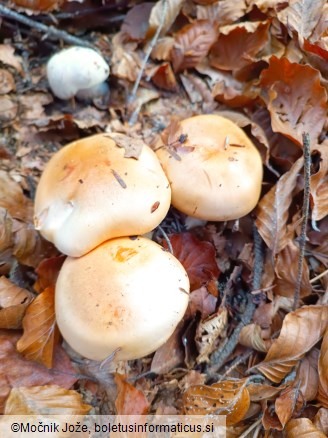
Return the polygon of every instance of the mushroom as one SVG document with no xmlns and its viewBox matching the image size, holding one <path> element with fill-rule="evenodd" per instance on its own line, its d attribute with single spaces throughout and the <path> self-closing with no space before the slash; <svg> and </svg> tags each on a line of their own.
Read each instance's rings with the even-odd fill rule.
<svg viewBox="0 0 328 438">
<path fill-rule="evenodd" d="M 153 241 L 143 237 L 122 237 L 105 242 L 81 258 L 67 258 L 62 267 L 56 284 L 55 303 L 56 318 L 60 332 L 71 348 L 83 356 L 93 360 L 103 360 L 111 355 L 115 356 L 115 360 L 128 360 L 140 358 L 153 352 L 166 342 L 182 318 L 188 305 L 189 293 L 189 280 L 183 267 L 175 257 Z"/>
<path fill-rule="evenodd" d="M 51 57 L 47 65 L 47 76 L 50 87 L 54 95 L 61 99 L 71 99 L 74 95 L 83 99 L 100 97 L 108 92 L 108 85 L 105 81 L 109 74 L 109 66 L 100 54 L 93 49 L 82 47 L 74 46 L 63 50 Z"/>
<path fill-rule="evenodd" d="M 218 115 L 199 115 L 184 120 L 179 123 L 173 122 L 162 135 L 155 146 L 156 152 L 171 185 L 173 206 L 189 216 L 205 220 L 221 221 L 234 220 L 246 215 L 256 206 L 260 196 L 263 171 L 261 157 L 256 147 L 241 129 L 231 121 Z"/>
<path fill-rule="evenodd" d="M 155 154 L 147 145 L 143 145 L 137 159 L 126 153 L 126 149 L 121 144 L 122 140 L 120 134 L 98 134 L 71 143 L 59 150 L 46 165 L 37 188 L 35 200 L 35 226 L 47 240 L 51 241 L 63 253 L 77 258 L 109 239 L 123 236 L 144 234 L 154 229 L 164 218 L 170 206 L 171 192 L 169 183 Z M 140 141 L 124 136 L 133 145 L 140 145 Z"/>
</svg>

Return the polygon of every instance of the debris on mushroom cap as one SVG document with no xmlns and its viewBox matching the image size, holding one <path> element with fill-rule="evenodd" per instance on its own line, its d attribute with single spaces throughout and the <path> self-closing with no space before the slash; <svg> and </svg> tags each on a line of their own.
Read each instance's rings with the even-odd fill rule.
<svg viewBox="0 0 328 438">
<path fill-rule="evenodd" d="M 56 153 L 46 166 L 37 188 L 35 200 L 35 226 L 46 239 L 54 243 L 62 253 L 76 257 L 83 255 L 101 243 L 109 239 L 122 236 L 143 234 L 155 229 L 164 218 L 170 206 L 171 192 L 169 183 L 155 153 L 145 144 L 141 150 L 137 159 L 125 157 L 126 150 L 115 143 L 114 135 L 98 134 L 71 143 Z"/>
<path fill-rule="evenodd" d="M 155 149 L 171 185 L 173 206 L 182 212 L 190 216 L 205 220 L 214 220 L 221 221 L 237 219 L 249 213 L 256 205 L 260 197 L 263 171 L 262 161 L 258 151 L 251 141 L 239 127 L 231 121 L 218 115 L 200 115 L 183 120 L 179 123 L 173 122 L 164 132 L 156 144 Z"/>
<path fill-rule="evenodd" d="M 153 352 L 166 342 L 183 316 L 187 307 L 189 298 L 189 280 L 183 267 L 173 255 L 151 240 L 141 237 L 130 238 L 126 237 L 109 240 L 80 258 L 66 258 L 56 284 L 56 317 L 59 329 L 67 343 L 81 355 L 94 360 L 103 360 L 114 353 L 114 360 L 127 360 L 140 358 Z"/>
<path fill-rule="evenodd" d="M 109 74 L 109 66 L 99 53 L 92 49 L 83 47 L 74 46 L 63 50 L 51 57 L 47 65 L 47 76 L 50 87 L 55 96 L 61 99 L 69 99 L 76 95 L 80 92 L 80 96 L 97 97 L 102 94 L 109 88 L 101 85 L 107 78 Z"/>
</svg>

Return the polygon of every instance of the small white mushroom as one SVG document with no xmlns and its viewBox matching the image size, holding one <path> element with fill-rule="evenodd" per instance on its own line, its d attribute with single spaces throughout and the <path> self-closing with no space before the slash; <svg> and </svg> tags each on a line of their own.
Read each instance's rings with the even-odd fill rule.
<svg viewBox="0 0 328 438">
<path fill-rule="evenodd" d="M 75 96 L 83 99 L 88 98 L 95 98 L 103 95 L 108 92 L 108 84 L 104 82 L 107 78 L 109 74 L 109 66 L 100 54 L 93 49 L 82 47 L 74 46 L 63 50 L 51 57 L 47 65 L 47 76 L 50 87 L 54 95 L 61 99 L 69 99 Z"/>
</svg>

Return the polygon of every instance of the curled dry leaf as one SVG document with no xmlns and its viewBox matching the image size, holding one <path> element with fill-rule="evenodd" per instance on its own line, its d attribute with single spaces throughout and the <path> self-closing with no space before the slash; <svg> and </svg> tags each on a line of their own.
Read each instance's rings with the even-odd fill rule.
<svg viewBox="0 0 328 438">
<path fill-rule="evenodd" d="M 160 35 L 165 35 L 170 28 L 174 22 L 180 11 L 184 0 L 159 0 L 152 9 L 149 20 L 149 28 L 147 36 L 151 37 L 156 31 L 158 27 L 162 24 Z M 165 10 L 164 6 L 166 1 L 166 13 L 164 17 L 163 16 Z"/>
<path fill-rule="evenodd" d="M 278 383 L 283 379 L 307 352 L 311 350 L 316 343 L 320 340 L 327 328 L 328 322 L 328 306 L 305 306 L 297 310 L 286 315 L 283 324 L 279 337 L 273 343 L 263 361 L 255 367 L 271 381 Z"/>
<path fill-rule="evenodd" d="M 65 351 L 59 346 L 56 347 L 52 369 L 48 369 L 44 366 L 36 362 L 25 359 L 22 355 L 18 353 L 15 346 L 19 336 L 16 332 L 0 331 L 0 413 L 3 413 L 4 403 L 13 387 L 26 387 L 55 384 L 68 389 L 76 382 L 77 378 L 76 373 Z"/>
<path fill-rule="evenodd" d="M 204 320 L 208 317 L 215 312 L 217 303 L 217 298 L 212 295 L 208 291 L 204 285 L 200 288 L 195 290 L 190 294 L 189 299 L 189 305 L 188 309 L 189 311 L 188 315 L 195 316 L 196 312 L 200 312 L 202 320 Z"/>
<path fill-rule="evenodd" d="M 182 344 L 182 330 L 183 324 L 180 323 L 168 340 L 161 347 L 157 349 L 153 357 L 151 364 L 151 371 L 157 374 L 165 374 L 169 372 L 174 368 L 179 365 L 183 363 L 184 359 L 184 352 Z"/>
<path fill-rule="evenodd" d="M 280 11 L 277 12 L 278 19 L 284 24 L 292 35 L 292 31 L 296 31 L 298 33 L 299 41 L 302 42 L 304 38 L 308 38 L 311 34 L 317 24 L 318 23 L 323 6 L 326 4 L 326 0 L 294 0 L 289 2 L 288 6 Z"/>
<path fill-rule="evenodd" d="M 274 269 L 276 273 L 277 277 L 274 290 L 275 294 L 291 298 L 294 296 L 295 288 L 297 281 L 299 256 L 300 252 L 299 247 L 291 239 L 284 248 L 277 255 Z M 312 294 L 312 288 L 309 277 L 309 268 L 305 257 L 303 260 L 303 269 L 302 274 L 300 295 L 302 298 Z"/>
<path fill-rule="evenodd" d="M 0 44 L 0 62 L 4 64 L 12 67 L 20 73 L 22 73 L 23 72 L 22 63 L 21 57 L 17 56 L 14 54 L 15 50 L 12 46 L 5 44 Z"/>
<path fill-rule="evenodd" d="M 48 287 L 54 287 L 56 283 L 59 272 L 66 258 L 67 257 L 63 255 L 59 255 L 61 256 L 49 258 L 42 261 L 38 266 L 35 271 L 38 276 L 37 280 L 34 285 L 34 289 L 39 293 L 43 291 Z"/>
<path fill-rule="evenodd" d="M 323 340 L 321 346 L 318 365 L 319 381 L 320 390 L 321 394 L 325 394 L 325 395 L 328 399 L 328 329 L 327 329 L 324 335 Z M 327 405 L 324 407 L 328 407 Z"/>
<path fill-rule="evenodd" d="M 293 386 L 301 391 L 304 401 L 311 401 L 315 399 L 318 391 L 319 380 L 318 369 L 318 363 L 319 351 L 316 349 L 312 349 L 301 361 L 299 368 L 298 367 L 296 378 Z"/>
<path fill-rule="evenodd" d="M 30 304 L 26 311 L 23 321 L 24 334 L 17 343 L 17 350 L 21 353 L 28 359 L 41 363 L 50 368 L 52 367 L 53 361 L 54 348 L 59 340 L 59 334 L 55 320 L 54 297 L 54 287 L 48 287 Z"/>
<path fill-rule="evenodd" d="M 293 414 L 299 415 L 304 405 L 304 399 L 301 393 L 298 388 L 293 388 L 289 387 L 282 391 L 279 397 L 275 401 L 275 411 L 282 425 L 285 426 L 287 422 L 291 419 Z"/>
<path fill-rule="evenodd" d="M 286 438 L 326 438 L 326 435 L 319 430 L 315 426 L 310 419 L 306 418 L 300 418 L 296 419 L 290 420 L 287 424 L 285 428 L 285 434 Z"/>
<path fill-rule="evenodd" d="M 276 397 L 282 390 L 286 388 L 286 384 L 282 385 L 278 387 L 274 386 L 269 386 L 271 385 L 260 383 L 262 384 L 250 383 L 247 387 L 250 397 L 251 402 L 258 402 L 264 400 L 272 399 Z"/>
<path fill-rule="evenodd" d="M 117 396 L 115 403 L 116 410 L 118 415 L 147 415 L 149 407 L 149 403 L 143 392 L 134 387 L 134 386 L 126 381 L 124 376 L 115 372 L 115 382 L 117 386 L 118 391 Z"/>
<path fill-rule="evenodd" d="M 35 415 L 39 414 L 48 415 L 86 415 L 92 407 L 83 403 L 82 395 L 73 390 L 69 390 L 56 385 L 47 385 L 43 386 L 25 387 L 13 388 L 11 391 L 6 403 L 4 415 Z"/>
<path fill-rule="evenodd" d="M 226 422 L 227 426 L 236 424 L 244 417 L 250 406 L 250 398 L 246 384 L 246 380 L 233 381 L 227 380 L 209 386 L 203 385 L 198 385 L 190 386 L 183 395 L 183 406 L 184 410 L 187 415 L 206 415 L 211 414 L 222 415 L 226 415 Z"/>
<path fill-rule="evenodd" d="M 296 161 L 290 170 L 280 177 L 276 184 L 260 201 L 257 208 L 257 216 L 256 225 L 261 236 L 274 255 L 281 251 L 287 244 L 289 240 L 288 230 L 286 226 L 289 215 L 289 208 L 293 199 L 293 193 L 296 187 L 297 179 L 300 171 L 303 165 L 303 158 Z"/>
<path fill-rule="evenodd" d="M 310 186 L 312 201 L 312 220 L 317 221 L 322 219 L 328 215 L 328 143 L 327 141 L 322 144 L 315 147 L 315 151 L 318 151 L 320 155 L 320 167 L 318 172 L 312 175 L 310 181 Z"/>
<path fill-rule="evenodd" d="M 229 70 L 234 71 L 242 69 L 255 61 L 255 57 L 266 44 L 269 38 L 269 30 L 270 24 L 269 20 L 264 22 L 248 22 L 235 25 L 226 26 L 222 33 L 222 27 L 220 30 L 220 35 L 217 41 L 213 46 L 210 53 L 210 64 L 214 67 L 220 70 Z"/>
<path fill-rule="evenodd" d="M 226 307 L 218 310 L 216 314 L 212 315 L 203 321 L 200 322 L 197 328 L 195 341 L 199 352 L 197 359 L 197 363 L 209 362 L 209 355 L 213 352 L 216 347 L 216 342 L 220 336 L 222 336 L 225 331 L 227 325 L 228 317 L 228 313 Z"/>
<path fill-rule="evenodd" d="M 221 26 L 233 23 L 244 15 L 245 15 L 247 6 L 245 0 L 237 0 L 233 2 L 230 0 L 223 0 L 219 1 L 212 2 L 213 4 L 201 6 L 197 6 L 197 19 L 200 20 L 204 19 L 214 21 Z"/>
<path fill-rule="evenodd" d="M 118 34 L 114 36 L 112 41 L 113 51 L 111 62 L 111 68 L 112 74 L 122 79 L 126 79 L 133 82 L 137 79 L 138 72 L 142 63 L 139 55 L 136 50 L 137 47 L 135 43 L 124 44 L 122 41 L 122 34 Z"/>
<path fill-rule="evenodd" d="M 151 58 L 155 60 L 162 61 L 169 61 L 171 58 L 171 51 L 173 47 L 174 43 L 174 39 L 175 38 L 166 36 L 164 37 L 159 39 L 156 43 L 151 53 Z"/>
<path fill-rule="evenodd" d="M 105 136 L 110 138 L 115 141 L 116 145 L 120 148 L 122 148 L 125 150 L 124 157 L 127 158 L 133 158 L 138 159 L 145 144 L 141 139 L 137 138 L 133 138 L 124 134 L 120 133 L 107 133 L 109 134 L 105 134 Z"/>
<path fill-rule="evenodd" d="M 197 289 L 203 285 L 207 285 L 210 292 L 214 294 L 216 280 L 220 273 L 216 262 L 214 246 L 209 242 L 201 241 L 187 231 L 186 233 L 173 234 L 169 236 L 173 251 L 173 255 L 177 258 L 187 271 L 191 286 L 191 290 Z M 167 248 L 166 242 L 163 242 L 164 246 Z"/>
<path fill-rule="evenodd" d="M 296 141 L 302 145 L 302 136 L 303 132 L 309 133 L 312 143 L 316 143 L 326 120 L 326 114 L 327 94 L 324 87 L 320 83 L 320 73 L 308 65 L 304 65 L 296 63 L 292 63 L 286 58 L 279 58 L 272 56 L 269 65 L 268 69 L 262 71 L 260 79 L 260 84 L 263 91 L 262 96 L 266 103 L 271 114 L 272 126 L 273 131 L 279 132 Z"/>
<path fill-rule="evenodd" d="M 163 63 L 162 65 L 158 66 L 153 74 L 152 73 L 151 79 L 154 84 L 158 87 L 165 90 L 169 91 L 173 91 L 177 89 L 177 82 L 171 66 L 170 63 Z"/>
<path fill-rule="evenodd" d="M 244 326 L 241 331 L 239 337 L 239 343 L 244 346 L 249 347 L 261 352 L 268 352 L 268 347 L 266 342 L 263 338 L 262 330 L 260 326 L 256 324 L 249 324 Z"/>
<path fill-rule="evenodd" d="M 321 431 L 327 435 L 328 435 L 328 409 L 324 408 L 320 408 L 315 416 L 314 421 L 313 421 L 315 426 Z"/>
<path fill-rule="evenodd" d="M 194 67 L 204 59 L 208 53 L 211 47 L 217 39 L 218 35 L 218 29 L 216 24 L 207 20 L 199 20 L 185 26 L 175 35 L 175 43 L 171 52 L 173 67 L 175 72 Z"/>
<path fill-rule="evenodd" d="M 26 308 L 33 299 L 34 295 L 30 292 L 25 289 L 19 287 L 13 283 L 3 275 L 0 279 L 0 329 L 16 329 L 21 328 L 23 318 Z"/>
</svg>

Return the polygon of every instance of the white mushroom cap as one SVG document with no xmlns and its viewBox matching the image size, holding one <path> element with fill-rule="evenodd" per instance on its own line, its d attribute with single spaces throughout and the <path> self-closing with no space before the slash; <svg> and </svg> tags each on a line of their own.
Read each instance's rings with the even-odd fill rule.
<svg viewBox="0 0 328 438">
<path fill-rule="evenodd" d="M 183 267 L 173 255 L 151 240 L 141 237 L 130 238 L 125 237 L 107 241 L 83 257 L 66 259 L 60 272 L 56 286 L 55 301 L 56 317 L 59 329 L 67 343 L 76 351 L 84 357 L 95 360 L 103 360 L 115 352 L 115 360 L 127 360 L 140 358 L 153 352 L 166 342 L 184 315 L 189 299 L 189 280 Z"/>
<path fill-rule="evenodd" d="M 78 257 L 86 253 L 108 239 L 123 236 L 144 234 L 154 229 L 164 218 L 170 206 L 171 194 L 169 183 L 154 152 L 147 145 L 143 146 L 138 159 L 125 157 L 125 149 L 117 145 L 115 141 L 106 134 L 99 134 L 71 143 L 56 153 L 48 163 L 42 175 L 36 192 L 35 203 L 35 226 L 47 240 L 53 242 L 60 251 L 71 256 Z"/>
<path fill-rule="evenodd" d="M 163 168 L 171 184 L 172 196 L 172 205 L 182 212 L 190 216 L 205 220 L 223 221 L 237 219 L 249 213 L 256 205 L 260 197 L 263 172 L 263 167 L 261 157 L 255 146 L 242 130 L 232 121 L 217 115 L 200 115 L 183 120 L 167 130 L 163 137 L 167 136 L 170 144 L 164 145 L 163 138 L 158 141 L 155 147 Z"/>
<path fill-rule="evenodd" d="M 51 57 L 47 65 L 47 76 L 50 87 L 55 96 L 61 99 L 69 99 L 76 95 L 81 90 L 93 89 L 93 96 L 91 97 L 97 97 L 94 93 L 103 93 L 103 89 L 96 86 L 104 82 L 107 78 L 109 74 L 109 66 L 100 54 L 91 48 L 74 46 L 63 50 Z"/>
</svg>

